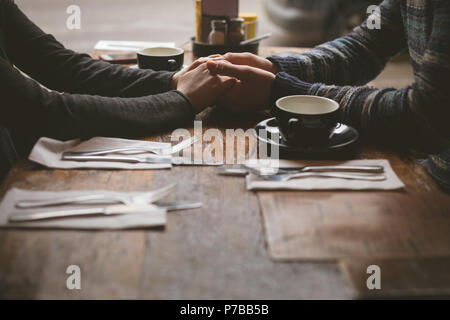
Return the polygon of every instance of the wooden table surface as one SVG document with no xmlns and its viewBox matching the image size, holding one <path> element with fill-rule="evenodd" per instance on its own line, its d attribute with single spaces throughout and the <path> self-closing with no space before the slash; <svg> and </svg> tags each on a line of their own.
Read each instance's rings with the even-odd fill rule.
<svg viewBox="0 0 450 320">
<path fill-rule="evenodd" d="M 0 230 L 0 298 L 89 298 L 102 299 L 106 298 L 197 299 L 267 299 L 350 298 L 353 292 L 345 277 L 340 273 L 337 263 L 278 263 L 270 260 L 266 251 L 260 211 L 256 194 L 246 191 L 244 178 L 217 176 L 215 167 L 175 167 L 170 170 L 140 171 L 98 170 L 52 170 L 43 168 L 23 160 L 13 168 L 0 190 L 0 198 L 11 187 L 42 190 L 108 189 L 122 191 L 146 191 L 175 181 L 179 184 L 173 198 L 203 201 L 203 208 L 181 213 L 169 213 L 166 228 L 156 230 L 100 231 Z M 357 158 L 386 158 L 406 185 L 406 192 L 412 194 L 441 192 L 417 163 L 413 156 L 377 147 L 363 146 Z M 219 112 L 211 112 L 203 121 L 203 128 L 249 128 L 268 115 L 262 114 L 239 116 Z M 400 61 L 389 65 L 386 70 L 373 84 L 379 86 L 403 86 L 413 79 L 408 63 Z M 65 269 L 71 264 L 80 265 L 82 290 L 67 290 Z M 262 56 L 288 51 L 302 52 L 301 48 L 263 48 L 259 51 Z M 169 141 L 169 133 L 148 138 L 157 141 Z M 186 63 L 192 60 L 191 53 L 186 52 Z M 298 197 L 308 197 L 308 192 L 298 192 Z M 387 198 L 391 192 L 384 192 Z"/>
</svg>

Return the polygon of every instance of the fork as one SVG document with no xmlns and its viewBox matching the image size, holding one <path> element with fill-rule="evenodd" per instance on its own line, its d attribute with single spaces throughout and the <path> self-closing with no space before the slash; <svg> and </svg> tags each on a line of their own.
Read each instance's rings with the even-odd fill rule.
<svg viewBox="0 0 450 320">
<path fill-rule="evenodd" d="M 165 148 L 157 147 L 130 147 L 114 148 L 102 150 L 82 152 L 64 152 L 62 156 L 96 156 L 103 155 L 111 153 L 117 153 L 134 151 L 141 152 L 149 152 L 153 153 L 157 155 L 169 155 L 177 153 L 192 144 L 199 140 L 194 136 L 179 143 L 173 146 Z"/>
<path fill-rule="evenodd" d="M 376 173 L 380 173 L 384 172 L 384 167 L 377 165 L 343 165 L 321 166 L 309 166 L 287 167 L 256 167 L 244 165 L 234 165 L 232 166 L 224 166 L 218 169 L 220 175 L 239 176 L 244 176 L 251 172 L 259 176 L 266 175 L 285 174 L 289 173 L 289 174 L 305 172 L 347 172 Z"/>
<path fill-rule="evenodd" d="M 288 173 L 271 175 L 257 175 L 266 180 L 275 181 L 288 181 L 295 178 L 320 177 L 329 178 L 337 178 L 353 180 L 381 181 L 385 180 L 386 176 L 382 174 L 366 174 L 368 175 L 354 174 L 336 173 L 328 172 L 302 172 L 298 173 L 291 173 L 293 174 Z"/>
<path fill-rule="evenodd" d="M 20 201 L 15 204 L 17 208 L 23 208 L 21 209 L 63 205 L 72 204 L 79 203 L 77 204 L 90 203 L 121 203 L 126 205 L 152 203 L 159 200 L 170 194 L 170 193 L 174 188 L 176 184 L 172 184 L 163 188 L 142 194 L 136 195 L 123 195 L 119 194 L 115 195 L 103 194 L 100 193 L 96 194 L 62 197 L 57 199 L 45 200 L 26 200 Z"/>
<path fill-rule="evenodd" d="M 274 168 L 268 168 L 260 167 L 262 168 L 247 167 L 248 170 L 259 175 L 269 175 L 289 173 L 289 174 L 307 172 L 347 172 L 370 173 L 380 173 L 384 172 L 384 167 L 379 165 L 331 165 L 327 166 L 304 166 L 296 167 Z"/>
</svg>

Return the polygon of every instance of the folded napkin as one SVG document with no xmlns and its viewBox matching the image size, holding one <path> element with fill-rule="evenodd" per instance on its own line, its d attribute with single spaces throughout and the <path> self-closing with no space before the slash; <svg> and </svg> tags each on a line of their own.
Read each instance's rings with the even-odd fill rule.
<svg viewBox="0 0 450 320">
<path fill-rule="evenodd" d="M 72 217 L 61 219 L 53 219 L 29 222 L 9 222 L 10 215 L 20 215 L 58 210 L 62 209 L 66 210 L 82 208 L 101 207 L 107 206 L 112 204 L 97 204 L 53 206 L 49 207 L 28 209 L 20 209 L 15 206 L 16 202 L 23 200 L 44 200 L 53 199 L 57 197 L 86 195 L 96 193 L 113 194 L 140 194 L 138 193 L 122 193 L 98 190 L 92 191 L 35 191 L 13 188 L 7 192 L 0 205 L 0 228 L 39 228 L 72 229 L 93 229 L 97 230 L 102 229 L 109 230 L 114 229 L 145 228 L 165 225 L 166 221 L 166 210 L 154 207 L 144 214 L 143 213 L 135 214 L 127 214 L 107 216 L 98 215 L 89 217 L 87 216 Z"/>
<path fill-rule="evenodd" d="M 33 148 L 29 157 L 29 160 L 50 168 L 61 169 L 93 168 L 100 169 L 159 169 L 170 168 L 172 164 L 164 163 L 130 163 L 106 161 L 70 161 L 61 159 L 63 153 L 67 151 L 78 151 L 76 152 L 103 150 L 108 148 L 137 147 L 157 147 L 159 148 L 170 147 L 170 144 L 157 142 L 101 137 L 96 137 L 84 142 L 78 139 L 66 141 L 62 142 L 51 138 L 44 137 L 39 139 Z M 151 153 L 143 153 L 139 156 L 155 155 Z"/>
<path fill-rule="evenodd" d="M 397 176 L 387 160 L 354 160 L 336 163 L 326 163 L 322 162 L 318 163 L 293 160 L 279 160 L 279 167 L 294 167 L 306 165 L 380 165 L 384 167 L 384 174 L 387 180 L 379 181 L 373 181 L 353 180 L 334 178 L 310 177 L 294 179 L 287 181 L 269 181 L 252 174 L 247 175 L 246 182 L 248 190 L 394 190 L 404 188 L 404 184 Z"/>
</svg>

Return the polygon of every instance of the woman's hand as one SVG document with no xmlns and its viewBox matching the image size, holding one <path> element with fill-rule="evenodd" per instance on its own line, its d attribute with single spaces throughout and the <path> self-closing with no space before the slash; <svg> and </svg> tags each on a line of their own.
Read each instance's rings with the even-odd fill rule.
<svg viewBox="0 0 450 320">
<path fill-rule="evenodd" d="M 280 71 L 277 65 L 266 59 L 250 53 L 228 53 L 224 55 L 213 55 L 208 58 L 217 61 L 224 60 L 229 62 L 235 65 L 240 65 L 249 66 L 260 69 L 276 74 Z"/>
<path fill-rule="evenodd" d="M 188 68 L 179 72 L 176 81 L 176 89 L 185 95 L 190 101 L 196 113 L 198 113 L 215 104 L 219 98 L 226 94 L 232 87 L 236 85 L 237 80 L 234 78 L 216 75 L 218 74 L 211 73 L 207 67 L 206 63 L 196 61 Z"/>
<path fill-rule="evenodd" d="M 263 109 L 269 107 L 270 101 L 270 96 L 272 84 L 276 76 L 272 73 L 261 69 L 248 66 L 235 65 L 225 61 L 210 60 L 206 64 L 211 73 L 235 78 L 239 80 L 233 87 L 218 100 L 218 104 L 226 107 L 232 111 L 237 112 L 245 112 Z"/>
</svg>

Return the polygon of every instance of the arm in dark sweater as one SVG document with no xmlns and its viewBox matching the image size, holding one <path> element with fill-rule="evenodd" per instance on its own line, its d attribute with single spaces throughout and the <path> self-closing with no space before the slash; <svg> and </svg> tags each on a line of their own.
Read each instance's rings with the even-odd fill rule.
<svg viewBox="0 0 450 320">
<path fill-rule="evenodd" d="M 376 136 L 387 139 L 413 143 L 423 141 L 430 146 L 434 144 L 438 148 L 449 145 L 450 133 L 448 122 L 450 111 L 450 84 L 447 77 L 450 72 L 450 1 L 434 1 L 433 7 L 413 8 L 402 8 L 406 12 L 401 16 L 391 14 L 401 9 L 398 1 L 383 1 L 381 30 L 383 37 L 376 36 L 377 30 L 367 34 L 364 24 L 350 35 L 327 45 L 327 50 L 314 50 L 314 59 L 309 56 L 297 58 L 297 68 L 288 72 L 281 72 L 277 75 L 273 85 L 272 96 L 273 100 L 286 95 L 299 94 L 309 94 L 332 98 L 340 103 L 342 120 Z M 402 16 L 408 17 L 408 32 L 410 39 L 419 39 L 426 48 L 423 54 L 417 54 L 415 47 L 410 44 L 409 51 L 413 58 L 415 79 L 412 85 L 402 89 L 378 89 L 365 86 L 359 87 L 350 86 L 328 85 L 321 83 L 314 83 L 320 78 L 328 83 L 355 83 L 364 82 L 373 77 L 375 71 L 386 58 L 403 46 L 406 40 L 393 37 L 395 30 L 400 30 L 403 23 Z M 366 40 L 365 49 L 356 54 L 349 55 L 353 50 L 355 42 L 361 37 Z M 321 52 L 335 52 L 332 56 Z M 414 24 L 419 20 L 421 28 Z M 349 61 L 344 64 L 343 59 Z M 368 56 L 371 60 L 367 61 Z"/>
<path fill-rule="evenodd" d="M 380 11 L 373 18 L 381 20 L 381 29 L 369 29 L 365 23 L 355 29 L 348 35 L 321 45 L 297 57 L 289 57 L 283 58 L 275 56 L 268 59 L 280 66 L 280 70 L 307 82 L 341 85 L 362 85 L 374 79 L 383 69 L 389 58 L 406 48 L 406 39 L 398 0 L 385 0 L 380 6 Z"/>
<path fill-rule="evenodd" d="M 172 73 L 135 70 L 94 60 L 86 55 L 78 54 L 66 49 L 51 36 L 45 34 L 29 20 L 22 13 L 11 0 L 0 0 L 0 125 L 25 137 L 37 138 L 43 136 L 65 139 L 77 137 L 86 138 L 96 135 L 121 136 L 140 136 L 181 126 L 194 119 L 194 111 L 188 99 L 179 91 L 169 91 Z M 33 80 L 26 78 L 12 66 L 11 62 L 42 84 L 52 89 L 66 93 L 46 90 Z M 1 57 L 6 50 L 7 57 Z"/>
<path fill-rule="evenodd" d="M 63 94 L 53 91 L 48 91 L 33 80 L 25 77 L 5 60 L 0 58 L 0 95 L 1 99 L 0 116 L 0 125 L 26 136 L 34 138 L 45 136 L 61 139 L 67 139 L 76 137 L 85 138 L 97 135 L 114 136 L 141 136 L 164 130 L 177 127 L 193 120 L 195 114 L 189 102 L 179 91 L 172 91 L 149 96 L 134 98 L 121 98 L 74 94 Z"/>
<path fill-rule="evenodd" d="M 1 27 L 6 44 L 6 50 L 10 61 L 16 66 L 31 77 L 50 89 L 63 92 L 89 94 L 105 96 L 128 97 L 137 97 L 160 93 L 170 90 L 170 84 L 173 72 L 157 72 L 149 70 L 137 70 L 96 60 L 85 54 L 79 54 L 65 48 L 51 35 L 45 33 L 24 15 L 18 7 L 10 0 L 1 0 L 0 19 Z"/>
</svg>

